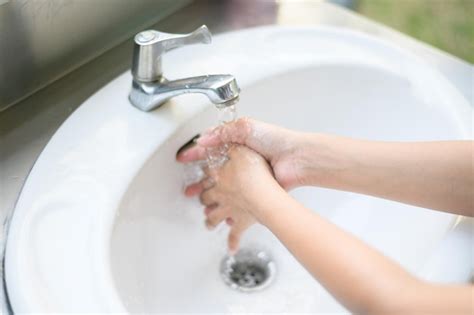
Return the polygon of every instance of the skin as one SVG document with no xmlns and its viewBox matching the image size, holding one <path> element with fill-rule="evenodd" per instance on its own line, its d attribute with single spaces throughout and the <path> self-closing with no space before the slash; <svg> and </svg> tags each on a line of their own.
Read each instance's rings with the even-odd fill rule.
<svg viewBox="0 0 474 315">
<path fill-rule="evenodd" d="M 454 286 L 430 284 L 413 277 L 397 264 L 343 230 L 324 219 L 289 196 L 286 191 L 297 186 L 310 185 L 363 193 L 448 212 L 472 216 L 474 183 L 472 141 L 427 142 L 423 143 L 396 143 L 365 141 L 327 135 L 300 133 L 248 119 L 241 119 L 208 132 L 198 140 L 198 145 L 180 154 L 177 159 L 183 163 L 205 158 L 205 148 L 228 143 L 234 143 L 229 152 L 229 161 L 218 169 L 207 170 L 208 178 L 187 188 L 185 192 L 187 196 L 200 195 L 201 204 L 205 205 L 206 225 L 211 229 L 224 220 L 232 227 L 229 236 L 229 249 L 236 252 L 242 234 L 249 226 L 257 222 L 270 229 L 311 274 L 347 308 L 357 314 L 473 314 L 474 290 L 472 286 Z M 273 198 L 262 198 L 269 195 Z"/>
</svg>

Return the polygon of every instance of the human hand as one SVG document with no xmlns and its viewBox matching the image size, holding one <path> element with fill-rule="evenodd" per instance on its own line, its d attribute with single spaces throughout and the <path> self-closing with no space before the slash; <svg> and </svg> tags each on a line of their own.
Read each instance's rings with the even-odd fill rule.
<svg viewBox="0 0 474 315">
<path fill-rule="evenodd" d="M 245 145 L 263 156 L 270 164 L 273 170 L 274 175 L 279 184 L 286 190 L 307 184 L 306 182 L 305 168 L 308 168 L 310 156 L 307 136 L 302 133 L 296 132 L 266 123 L 247 118 L 242 118 L 218 127 L 203 134 L 197 141 L 197 145 L 190 148 L 179 153 L 177 157 L 178 161 L 184 163 L 206 159 L 206 149 L 219 146 L 223 144 L 230 143 Z M 192 185 L 184 192 L 189 196 L 196 195 L 202 191 L 202 187 L 196 185 Z"/>
<path fill-rule="evenodd" d="M 229 150 L 228 155 L 229 159 L 222 167 L 205 170 L 209 177 L 198 183 L 204 189 L 200 194 L 200 201 L 205 206 L 206 224 L 207 228 L 213 228 L 225 220 L 227 224 L 231 227 L 228 239 L 228 246 L 231 253 L 237 251 L 242 233 L 253 224 L 257 222 L 261 212 L 266 208 L 261 206 L 266 202 L 261 198 L 272 194 L 271 187 L 279 187 L 272 175 L 271 169 L 265 159 L 254 151 L 244 146 L 232 146 Z"/>
</svg>

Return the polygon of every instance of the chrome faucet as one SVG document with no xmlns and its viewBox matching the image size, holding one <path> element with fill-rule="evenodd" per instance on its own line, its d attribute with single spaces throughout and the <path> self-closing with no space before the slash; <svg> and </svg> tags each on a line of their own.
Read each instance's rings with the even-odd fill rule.
<svg viewBox="0 0 474 315">
<path fill-rule="evenodd" d="M 186 93 L 201 93 L 206 95 L 219 109 L 237 103 L 240 90 L 235 79 L 232 75 L 207 75 L 169 81 L 163 77 L 161 56 L 167 51 L 181 46 L 199 43 L 207 44 L 211 43 L 211 34 L 206 26 L 204 25 L 192 32 L 188 34 L 172 34 L 150 30 L 143 31 L 137 34 L 134 38 L 135 42 L 133 55 L 132 72 L 133 77 L 132 88 L 129 98 L 132 104 L 139 109 L 143 111 L 150 111 L 162 105 L 170 98 Z"/>
</svg>

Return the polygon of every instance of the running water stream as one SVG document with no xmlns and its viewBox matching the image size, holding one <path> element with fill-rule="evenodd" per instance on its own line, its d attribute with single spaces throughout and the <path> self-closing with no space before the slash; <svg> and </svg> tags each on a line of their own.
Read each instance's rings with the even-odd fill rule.
<svg viewBox="0 0 474 315">
<path fill-rule="evenodd" d="M 223 165 L 228 159 L 227 153 L 229 148 L 229 144 L 224 144 L 218 147 L 208 148 L 206 151 L 207 158 L 203 161 L 199 161 L 191 163 L 185 164 L 184 169 L 184 187 L 197 182 L 203 179 L 205 175 L 203 169 L 206 167 L 213 168 L 217 168 Z M 230 105 L 222 108 L 218 108 L 217 116 L 218 126 L 217 127 L 229 122 L 234 121 L 237 117 L 236 105 Z"/>
<path fill-rule="evenodd" d="M 226 162 L 228 158 L 227 153 L 229 148 L 229 144 L 225 143 L 220 146 L 206 149 L 207 157 L 207 166 L 210 168 L 217 168 L 221 166 Z M 235 105 L 231 105 L 222 108 L 218 108 L 218 120 L 219 126 L 224 124 L 235 120 L 237 116 L 237 113 Z"/>
</svg>

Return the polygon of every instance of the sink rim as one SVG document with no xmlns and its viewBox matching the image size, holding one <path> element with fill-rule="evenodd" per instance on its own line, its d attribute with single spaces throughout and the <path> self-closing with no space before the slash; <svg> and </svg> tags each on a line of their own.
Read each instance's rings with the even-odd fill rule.
<svg viewBox="0 0 474 315">
<path fill-rule="evenodd" d="M 97 148 L 115 134 L 104 129 L 111 118 L 115 124 L 127 123 L 136 128 L 123 135 L 129 136 L 133 133 L 133 141 L 140 135 L 149 134 L 149 128 L 158 124 L 164 127 L 159 129 L 162 133 L 146 145 L 146 150 L 142 148 L 140 156 L 127 153 L 120 155 L 120 146 L 139 147 L 138 143 L 131 145 L 118 142 L 113 152 L 108 152 L 109 158 L 122 159 L 126 165 L 133 166 L 121 171 L 123 182 L 106 187 L 108 199 L 100 213 L 100 224 L 93 233 L 99 237 L 93 248 L 96 262 L 95 266 L 100 268 L 100 276 L 95 283 L 102 293 L 108 294 L 104 303 L 95 305 L 105 310 L 109 308 L 126 312 L 114 287 L 108 259 L 109 255 L 109 240 L 114 221 L 115 211 L 119 208 L 122 198 L 130 183 L 151 154 L 185 122 L 193 117 L 210 105 L 199 97 L 174 100 L 173 106 L 167 106 L 152 113 L 139 112 L 129 104 L 126 97 L 128 90 L 116 93 L 116 86 L 130 86 L 131 76 L 128 72 L 122 74 L 92 96 L 74 113 L 67 119 L 54 135 L 37 160 L 26 181 L 17 202 L 11 224 L 7 242 L 5 263 L 7 287 L 15 311 L 28 311 L 32 307 L 43 307 L 46 311 L 48 306 L 42 304 L 41 300 L 27 293 L 38 293 L 34 286 L 29 284 L 28 277 L 23 275 L 22 268 L 30 267 L 29 271 L 33 272 L 27 261 L 28 253 L 31 238 L 36 239 L 33 235 L 35 218 L 49 211 L 43 204 L 54 201 L 54 196 L 38 202 L 36 197 L 42 195 L 40 185 L 43 181 L 45 170 L 54 160 L 56 173 L 71 171 L 70 160 L 64 160 L 65 155 L 76 159 L 84 157 L 73 144 L 75 140 L 82 145 L 82 149 L 87 151 L 87 144 L 79 137 L 69 137 L 77 133 L 77 128 L 84 130 L 81 118 L 89 116 L 94 120 L 95 128 L 85 128 L 92 135 L 91 130 L 104 131 L 103 140 L 93 139 Z M 226 52 L 232 54 L 226 47 L 226 41 L 253 36 L 265 37 L 298 32 L 297 36 L 303 39 L 298 43 L 305 43 L 301 31 L 310 36 L 324 35 L 354 43 L 365 45 L 364 57 L 369 50 L 383 52 L 375 56 L 387 58 L 386 63 L 381 60 L 367 62 L 367 66 L 375 66 L 398 72 L 389 63 L 395 58 L 399 64 L 406 65 L 402 70 L 411 75 L 410 79 L 418 79 L 424 83 L 432 83 L 434 92 L 444 97 L 444 104 L 450 96 L 454 112 L 463 113 L 469 112 L 471 108 L 467 101 L 441 74 L 426 65 L 415 56 L 389 43 L 358 32 L 329 27 L 294 27 L 267 26 L 248 29 L 216 36 L 216 41 L 211 47 L 211 51 L 218 51 L 216 59 L 225 60 Z M 240 84 L 244 88 L 258 79 L 308 64 L 285 60 L 285 67 L 266 73 L 248 71 L 239 77 L 239 71 L 229 72 L 235 74 Z M 315 52 L 314 63 L 328 64 L 344 61 L 363 63 L 363 60 L 355 58 L 323 58 Z M 98 107 L 93 104 L 107 99 L 109 95 L 122 96 L 121 107 L 108 104 Z M 186 55 L 190 52 L 185 50 L 170 54 L 169 59 L 181 60 L 180 55 Z M 191 67 L 199 72 L 204 65 L 196 65 L 191 62 Z M 470 137 L 469 130 L 465 129 L 464 137 Z M 92 268 L 89 273 L 98 273 Z M 216 60 L 209 58 L 208 63 Z M 182 67 L 174 72 L 183 71 Z M 63 175 L 64 184 L 68 183 Z M 50 188 L 55 187 L 51 181 Z M 127 126 L 120 129 L 126 131 Z M 101 121 L 100 117 L 108 119 Z M 198 103 L 190 106 L 192 102 Z M 124 117 L 128 117 L 124 123 Z"/>
</svg>

